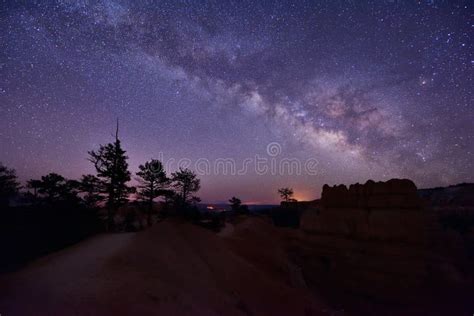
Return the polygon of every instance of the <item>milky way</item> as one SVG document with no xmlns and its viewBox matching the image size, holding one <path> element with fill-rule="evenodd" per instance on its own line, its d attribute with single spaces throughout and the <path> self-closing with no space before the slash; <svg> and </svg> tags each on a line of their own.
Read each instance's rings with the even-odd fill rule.
<svg viewBox="0 0 474 316">
<path fill-rule="evenodd" d="M 200 159 L 212 162 L 220 158 L 234 159 L 239 169 L 245 158 L 268 157 L 267 144 L 277 143 L 280 147 L 275 159 L 317 160 L 317 174 L 260 174 L 251 168 L 243 174 L 203 174 L 200 196 L 207 201 L 224 201 L 234 194 L 249 202 L 276 202 L 276 189 L 281 186 L 292 186 L 300 199 L 317 198 L 322 184 L 364 182 L 368 179 L 383 180 L 395 177 L 412 178 L 420 188 L 474 180 L 472 157 L 474 149 L 473 68 L 473 6 L 467 2 L 429 1 L 381 1 L 370 5 L 357 1 L 281 2 L 239 1 L 70 1 L 36 1 L 26 5 L 7 0 L 1 3 L 0 108 L 0 161 L 16 169 L 22 181 L 55 171 L 73 179 L 93 171 L 86 152 L 112 140 L 117 117 L 120 122 L 120 134 L 129 156 L 131 170 L 150 158 L 176 161 L 185 158 L 194 163 Z"/>
</svg>

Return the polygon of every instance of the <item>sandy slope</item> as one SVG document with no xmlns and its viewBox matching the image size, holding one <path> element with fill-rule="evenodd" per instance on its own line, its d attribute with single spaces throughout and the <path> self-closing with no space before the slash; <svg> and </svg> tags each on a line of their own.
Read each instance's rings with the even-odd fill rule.
<svg viewBox="0 0 474 316">
<path fill-rule="evenodd" d="M 329 315 L 330 311 L 307 290 L 298 273 L 287 261 L 283 249 L 278 248 L 278 232 L 262 221 L 253 219 L 237 225 L 220 236 L 190 224 L 172 221 L 165 221 L 144 232 L 133 234 L 102 235 L 37 261 L 17 273 L 0 277 L 0 314 L 5 315 L 310 315 Z"/>
</svg>

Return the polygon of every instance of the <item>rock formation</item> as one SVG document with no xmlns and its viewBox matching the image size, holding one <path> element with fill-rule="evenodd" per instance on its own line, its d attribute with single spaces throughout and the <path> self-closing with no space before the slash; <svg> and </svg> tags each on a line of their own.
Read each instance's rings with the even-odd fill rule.
<svg viewBox="0 0 474 316">
<path fill-rule="evenodd" d="M 336 283 L 360 294 L 387 298 L 398 297 L 403 294 L 414 293 L 421 287 L 426 287 L 433 284 L 460 283 L 466 280 L 465 270 L 466 259 L 458 236 L 444 232 L 438 223 L 434 213 L 425 208 L 422 201 L 418 196 L 415 184 L 409 180 L 392 179 L 386 182 L 376 182 L 369 180 L 364 184 L 343 185 L 323 187 L 320 207 L 308 210 L 302 215 L 300 236 L 294 247 L 295 259 L 300 265 L 307 282 L 317 286 L 323 282 Z"/>
<path fill-rule="evenodd" d="M 326 184 L 323 188 L 322 197 L 322 203 L 325 207 L 330 208 L 356 207 L 359 208 L 386 208 L 409 209 L 414 209 L 419 208 L 421 204 L 417 194 L 417 189 L 415 185 L 411 180 L 403 179 L 393 179 L 386 182 L 375 182 L 371 180 L 367 181 L 364 185 L 358 183 L 349 186 L 349 190 L 345 185 L 330 187 Z"/>
</svg>

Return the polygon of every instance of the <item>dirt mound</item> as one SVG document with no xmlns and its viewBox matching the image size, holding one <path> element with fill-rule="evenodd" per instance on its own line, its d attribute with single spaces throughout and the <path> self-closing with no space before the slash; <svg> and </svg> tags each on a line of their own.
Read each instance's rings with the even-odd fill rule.
<svg viewBox="0 0 474 316">
<path fill-rule="evenodd" d="M 220 236 L 191 224 L 174 221 L 165 221 L 144 232 L 128 235 L 105 235 L 38 261 L 18 273 L 1 277 L 0 310 L 7 315 L 75 315 L 129 315 L 133 314 L 148 315 L 152 314 L 169 315 L 325 315 L 331 312 L 309 292 L 298 278 L 298 272 L 290 265 L 278 240 L 278 233 L 270 224 L 258 219 L 251 219 L 238 224 L 230 233 Z"/>
</svg>

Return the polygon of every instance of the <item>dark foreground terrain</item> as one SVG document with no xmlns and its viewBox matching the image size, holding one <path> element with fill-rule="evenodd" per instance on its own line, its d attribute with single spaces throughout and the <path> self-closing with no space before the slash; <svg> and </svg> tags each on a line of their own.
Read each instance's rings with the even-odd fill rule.
<svg viewBox="0 0 474 316">
<path fill-rule="evenodd" d="M 12 274 L 0 276 L 0 309 L 3 315 L 382 315 L 462 315 L 472 309 L 468 293 L 463 297 L 454 295 L 433 298 L 430 293 L 419 293 L 419 299 L 406 304 L 398 302 L 382 302 L 354 293 L 341 291 L 336 284 L 330 285 L 322 283 L 317 287 L 311 279 L 307 280 L 301 267 L 291 259 L 288 250 L 291 244 L 301 237 L 302 231 L 275 228 L 268 221 L 258 218 L 243 218 L 217 234 L 194 225 L 176 220 L 166 220 L 143 232 L 100 235 L 63 250 L 40 259 Z"/>
<path fill-rule="evenodd" d="M 3 315 L 244 315 L 329 315 L 330 310 L 323 302 L 316 299 L 308 289 L 298 283 L 297 271 L 291 271 L 285 255 L 278 246 L 269 248 L 272 236 L 265 236 L 264 232 L 256 233 L 258 226 L 263 226 L 272 231 L 273 227 L 266 223 L 250 221 L 243 223 L 235 230 L 230 226 L 219 235 L 194 225 L 175 221 L 165 221 L 144 232 L 134 233 L 101 235 L 36 261 L 18 272 L 0 277 L 0 309 Z M 245 233 L 246 229 L 254 233 L 251 237 L 258 237 L 254 242 Z"/>
</svg>

